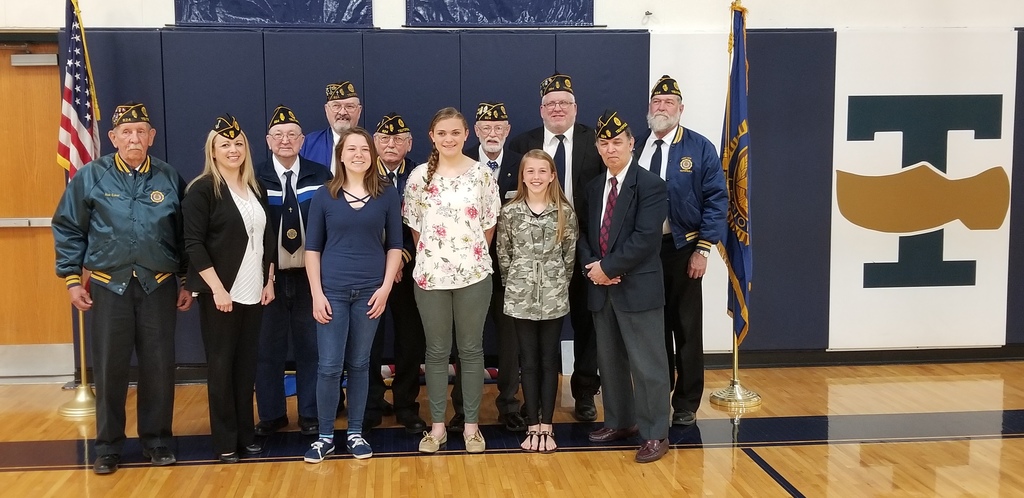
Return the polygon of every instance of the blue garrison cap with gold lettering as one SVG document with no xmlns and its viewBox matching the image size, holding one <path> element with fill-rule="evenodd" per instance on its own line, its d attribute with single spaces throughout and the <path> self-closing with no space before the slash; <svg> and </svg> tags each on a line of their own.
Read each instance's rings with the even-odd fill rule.
<svg viewBox="0 0 1024 498">
<path fill-rule="evenodd" d="M 115 109 L 112 115 L 112 125 L 115 129 L 119 124 L 141 122 L 150 123 L 147 110 L 144 104 L 132 101 L 124 104 L 118 105 Z"/>
<path fill-rule="evenodd" d="M 222 136 L 229 139 L 233 139 L 237 137 L 241 134 L 241 129 L 236 119 L 231 114 L 226 114 L 222 116 L 218 116 L 214 126 L 213 131 Z"/>
<path fill-rule="evenodd" d="M 628 128 L 628 124 L 620 117 L 617 111 L 608 109 L 599 117 L 596 130 L 597 137 L 600 139 L 611 139 L 621 134 Z"/>
</svg>

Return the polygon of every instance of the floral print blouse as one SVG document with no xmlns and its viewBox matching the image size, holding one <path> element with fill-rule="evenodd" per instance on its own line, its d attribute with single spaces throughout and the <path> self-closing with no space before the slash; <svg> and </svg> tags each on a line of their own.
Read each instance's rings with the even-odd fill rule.
<svg viewBox="0 0 1024 498">
<path fill-rule="evenodd" d="M 427 164 L 421 164 L 410 173 L 405 190 L 403 213 L 404 222 L 413 230 L 419 233 L 413 277 L 417 285 L 423 290 L 457 289 L 479 282 L 493 272 L 492 263 L 484 233 L 496 224 L 501 205 L 497 183 L 490 168 L 478 162 L 458 177 L 448 178 L 435 173 L 430 184 L 426 184 Z"/>
</svg>

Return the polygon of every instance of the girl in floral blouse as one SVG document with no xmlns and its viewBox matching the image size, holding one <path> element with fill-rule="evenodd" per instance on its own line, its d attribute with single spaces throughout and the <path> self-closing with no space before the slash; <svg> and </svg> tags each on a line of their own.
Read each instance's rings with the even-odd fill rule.
<svg viewBox="0 0 1024 498">
<path fill-rule="evenodd" d="M 488 250 L 494 231 L 500 207 L 499 190 L 490 168 L 461 153 L 468 134 L 468 125 L 463 115 L 449 106 L 437 112 L 431 122 L 429 134 L 434 146 L 428 162 L 414 169 L 407 180 L 403 216 L 416 241 L 415 296 L 424 326 L 426 342 L 425 374 L 432 421 L 431 431 L 425 433 L 419 445 L 420 452 L 434 453 L 448 440 L 444 423 L 448 380 L 448 363 L 452 339 L 451 328 L 454 319 L 456 341 L 462 365 L 465 424 L 464 436 L 467 452 L 484 452 L 485 443 L 478 426 L 478 415 L 483 386 L 483 327 L 490 300 L 492 264 Z"/>
</svg>

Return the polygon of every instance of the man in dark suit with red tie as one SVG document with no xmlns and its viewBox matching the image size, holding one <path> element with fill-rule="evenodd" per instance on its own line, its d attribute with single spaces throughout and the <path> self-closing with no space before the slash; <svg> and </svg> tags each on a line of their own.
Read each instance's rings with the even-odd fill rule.
<svg viewBox="0 0 1024 498">
<path fill-rule="evenodd" d="M 607 167 L 607 173 L 592 181 L 585 189 L 586 202 L 577 207 L 581 227 L 577 253 L 589 280 L 589 310 L 593 312 L 597 341 L 598 364 L 602 375 L 602 396 L 605 413 L 604 427 L 588 434 L 592 442 L 608 442 L 631 438 L 639 433 L 643 442 L 635 457 L 640 464 L 659 460 L 668 451 L 669 409 L 668 359 L 664 353 L 664 296 L 662 264 L 659 255 L 662 239 L 662 226 L 668 214 L 667 185 L 656 175 L 636 165 L 632 158 L 634 140 L 628 126 L 616 112 L 608 110 L 598 120 L 597 147 Z"/>
<path fill-rule="evenodd" d="M 571 77 L 557 73 L 541 81 L 541 101 L 540 110 L 543 126 L 528 131 L 512 139 L 509 148 L 522 155 L 533 149 L 542 149 L 555 159 L 558 177 L 567 197 L 577 210 L 582 203 L 585 187 L 592 179 L 600 175 L 604 169 L 601 158 L 594 144 L 596 140 L 594 130 L 576 122 L 577 109 Z M 587 310 L 587 286 L 581 269 L 577 266 L 569 283 L 570 317 L 574 333 L 574 368 L 571 379 L 571 388 L 575 403 L 574 417 L 581 421 L 595 421 L 597 415 L 594 397 L 600 388 L 601 382 L 597 369 L 596 348 L 592 316 Z"/>
</svg>

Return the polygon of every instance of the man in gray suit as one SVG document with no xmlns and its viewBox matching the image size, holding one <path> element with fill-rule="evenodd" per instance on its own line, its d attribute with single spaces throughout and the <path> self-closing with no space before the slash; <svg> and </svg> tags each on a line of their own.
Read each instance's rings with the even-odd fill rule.
<svg viewBox="0 0 1024 498">
<path fill-rule="evenodd" d="M 579 258 L 589 281 L 588 306 L 593 313 L 597 344 L 598 365 L 602 375 L 602 394 L 605 411 L 604 427 L 588 435 L 592 442 L 609 442 L 630 438 L 639 434 L 644 441 L 634 458 L 638 463 L 648 463 L 659 459 L 668 451 L 669 405 L 668 365 L 664 349 L 664 304 L 663 271 L 659 254 L 662 238 L 662 226 L 668 214 L 667 186 L 660 177 L 636 165 L 632 158 L 634 140 L 628 125 L 615 111 L 607 110 L 597 122 L 597 148 L 607 168 L 607 172 L 591 181 L 586 188 L 586 202 L 579 206 L 581 231 L 578 247 Z"/>
</svg>

